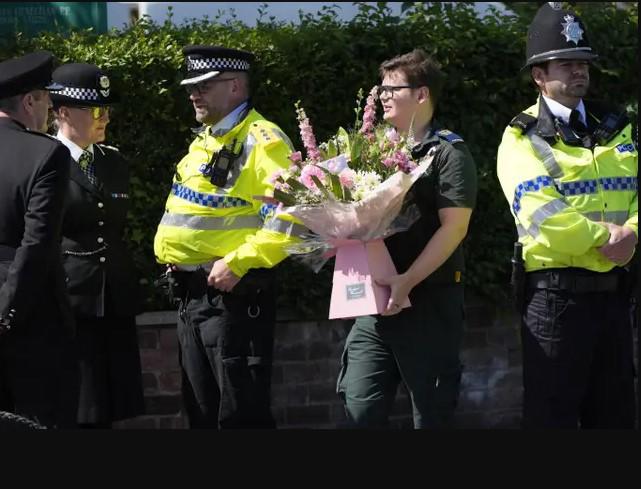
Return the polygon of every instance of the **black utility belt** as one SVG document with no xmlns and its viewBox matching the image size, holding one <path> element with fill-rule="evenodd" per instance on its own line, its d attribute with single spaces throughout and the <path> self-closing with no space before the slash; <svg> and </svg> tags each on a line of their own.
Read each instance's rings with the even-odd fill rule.
<svg viewBox="0 0 641 489">
<path fill-rule="evenodd" d="M 617 271 L 613 272 L 601 273 L 595 272 L 591 273 L 572 270 L 546 271 L 528 272 L 526 275 L 526 284 L 528 288 L 542 289 L 563 290 L 578 293 L 605 292 L 612 292 L 617 291 L 621 283 L 622 277 L 622 272 Z"/>
</svg>

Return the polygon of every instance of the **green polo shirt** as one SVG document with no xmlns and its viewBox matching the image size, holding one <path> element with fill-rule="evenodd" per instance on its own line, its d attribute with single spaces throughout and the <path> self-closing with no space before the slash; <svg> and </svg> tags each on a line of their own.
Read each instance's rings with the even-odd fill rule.
<svg viewBox="0 0 641 489">
<path fill-rule="evenodd" d="M 477 176 L 475 163 L 467 147 L 461 137 L 449 131 L 440 129 L 434 120 L 432 126 L 423 139 L 412 151 L 414 158 L 418 160 L 426 155 L 430 148 L 437 147 L 435 156 L 429 168 L 415 183 L 405 198 L 404 207 L 415 204 L 419 207 L 421 217 L 409 230 L 397 233 L 385 240 L 386 244 L 399 273 L 405 272 L 420 254 L 441 224 L 438 215 L 440 209 L 453 207 L 474 208 L 477 194 Z M 461 243 L 443 265 L 415 287 L 410 295 L 410 299 L 431 284 L 451 284 L 463 281 L 464 263 L 463 251 Z"/>
</svg>

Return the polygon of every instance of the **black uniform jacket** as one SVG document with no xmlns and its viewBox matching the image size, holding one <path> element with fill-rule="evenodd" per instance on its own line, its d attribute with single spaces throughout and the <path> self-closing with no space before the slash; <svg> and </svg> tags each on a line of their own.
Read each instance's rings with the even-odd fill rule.
<svg viewBox="0 0 641 489">
<path fill-rule="evenodd" d="M 51 307 L 57 309 L 64 325 L 73 329 L 74 323 L 65 289 L 65 279 L 60 256 L 60 243 L 64 201 L 69 180 L 69 164 L 71 160 L 69 150 L 58 141 L 48 135 L 29 131 L 21 124 L 9 118 L 0 118 L 0 316 L 8 317 L 13 310 L 12 325 L 19 327 L 29 321 L 38 310 L 40 317 L 57 317 L 55 311 L 49 312 Z"/>
<path fill-rule="evenodd" d="M 130 253 L 126 247 L 123 235 L 129 203 L 129 176 L 128 165 L 117 149 L 97 144 L 93 146 L 95 174 L 97 181 L 95 187 L 87 178 L 76 161 L 71 161 L 71 174 L 64 218 L 62 249 L 64 266 L 67 276 L 67 286 L 74 312 L 77 316 L 94 317 L 103 317 L 106 301 L 111 300 L 113 313 L 117 316 L 136 315 L 140 310 L 140 298 L 137 273 Z"/>
</svg>

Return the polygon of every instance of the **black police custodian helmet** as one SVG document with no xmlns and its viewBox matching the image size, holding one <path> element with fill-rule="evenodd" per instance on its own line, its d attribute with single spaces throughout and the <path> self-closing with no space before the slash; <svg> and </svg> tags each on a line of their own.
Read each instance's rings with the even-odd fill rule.
<svg viewBox="0 0 641 489">
<path fill-rule="evenodd" d="M 560 59 L 594 60 L 597 56 L 590 46 L 586 31 L 586 26 L 574 12 L 562 9 L 560 2 L 548 2 L 540 7 L 528 29 L 526 48 L 526 67 L 550 60 Z"/>
<path fill-rule="evenodd" d="M 119 102 L 112 90 L 110 78 L 96 65 L 84 63 L 69 63 L 61 66 L 53 72 L 53 80 L 64 87 L 61 90 L 50 95 L 54 107 L 65 106 L 106 106 Z"/>
<path fill-rule="evenodd" d="M 40 89 L 53 91 L 62 88 L 51 81 L 54 57 L 49 51 L 37 51 L 17 58 L 13 58 L 0 62 L 0 99 L 7 98 L 17 95 L 24 94 L 30 91 Z"/>
<path fill-rule="evenodd" d="M 186 58 L 186 78 L 179 84 L 184 85 L 195 84 L 213 78 L 226 71 L 244 72 L 249 71 L 251 64 L 255 58 L 253 54 L 246 51 L 216 46 L 207 46 L 198 45 L 194 46 L 186 46 L 182 51 Z"/>
</svg>

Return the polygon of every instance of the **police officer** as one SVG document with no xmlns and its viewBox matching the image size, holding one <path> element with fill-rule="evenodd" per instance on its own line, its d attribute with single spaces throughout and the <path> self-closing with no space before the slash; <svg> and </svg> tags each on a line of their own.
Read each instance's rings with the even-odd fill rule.
<svg viewBox="0 0 641 489">
<path fill-rule="evenodd" d="M 273 123 L 267 120 L 252 107 L 248 73 L 254 60 L 253 53 L 216 46 L 188 46 L 182 50 L 186 57 L 187 76 L 181 83 L 186 89 L 194 108 L 197 121 L 202 124 L 185 157 L 178 163 L 164 214 L 158 227 L 154 245 L 157 262 L 169 265 L 175 283 L 174 294 L 180 298 L 178 329 L 185 406 L 191 428 L 274 428 L 275 424 L 270 408 L 270 390 L 273 337 L 275 322 L 275 286 L 272 268 L 286 257 L 284 245 L 297 239 L 298 225 L 285 220 L 272 218 L 269 207 L 255 196 L 268 195 L 274 190 L 269 180 L 275 171 L 288 168 L 292 146 L 286 135 Z"/>
<path fill-rule="evenodd" d="M 632 140 L 632 127 L 624 112 L 613 107 L 585 100 L 589 85 L 589 63 L 597 57 L 588 40 L 586 26 L 574 12 L 562 9 L 559 3 L 549 3 L 539 9 L 528 30 L 525 64 L 540 92 L 537 102 L 515 117 L 505 130 L 498 152 L 498 176 L 516 223 L 525 269 L 525 291 L 522 312 L 523 379 L 524 383 L 523 426 L 527 428 L 632 428 L 634 424 L 634 398 L 632 336 L 629 311 L 626 267 L 635 252 L 638 231 L 637 150 Z"/>
<path fill-rule="evenodd" d="M 403 381 L 410 394 L 415 429 L 452 427 L 452 416 L 457 403 L 461 374 L 459 352 L 463 334 L 463 280 L 464 264 L 461 244 L 465 236 L 476 199 L 476 171 L 474 161 L 461 137 L 441 127 L 434 117 L 444 82 L 443 74 L 438 64 L 421 49 L 384 61 L 380 67 L 381 84 L 379 92 L 385 120 L 415 142 L 411 154 L 416 161 L 432 158 L 429 168 L 410 190 L 405 205 L 415 204 L 420 211 L 420 219 L 409 229 L 384 240 L 399 274 L 377 281 L 392 288 L 389 303 L 382 315 L 358 317 L 346 339 L 337 386 L 337 391 L 344 401 L 350 425 L 361 428 L 387 426 L 399 382 Z M 401 308 L 409 295 L 411 307 Z"/>
<path fill-rule="evenodd" d="M 77 369 L 72 340 L 74 325 L 66 293 L 60 251 L 61 228 L 65 195 L 69 179 L 69 152 L 65 146 L 45 133 L 50 100 L 48 91 L 60 88 L 50 82 L 54 56 L 50 52 L 41 51 L 0 62 L 0 166 L 2 173 L 0 180 L 0 409 L 21 415 L 49 427 L 74 427 L 77 404 Z"/>
<path fill-rule="evenodd" d="M 81 379 L 78 421 L 80 427 L 95 428 L 109 428 L 112 422 L 144 414 L 144 403 L 140 360 L 135 319 L 140 309 L 138 282 L 135 266 L 123 238 L 129 204 L 129 170 L 127 162 L 116 148 L 104 144 L 112 106 L 117 100 L 108 75 L 93 64 L 71 63 L 60 66 L 53 73 L 53 80 L 64 88 L 52 95 L 57 137 L 69 150 L 72 157 L 69 187 L 63 229 L 62 253 L 71 303 L 76 317 Z"/>
</svg>

